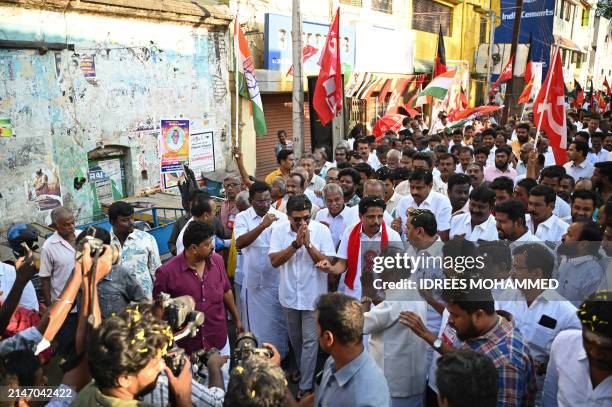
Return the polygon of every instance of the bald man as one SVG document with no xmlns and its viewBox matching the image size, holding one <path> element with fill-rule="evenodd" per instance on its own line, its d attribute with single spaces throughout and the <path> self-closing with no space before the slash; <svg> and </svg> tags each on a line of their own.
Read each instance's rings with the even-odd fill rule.
<svg viewBox="0 0 612 407">
<path fill-rule="evenodd" d="M 41 281 L 43 300 L 46 306 L 50 306 L 53 301 L 58 299 L 75 267 L 75 220 L 73 214 L 67 209 L 63 207 L 58 207 L 51 212 L 51 227 L 56 230 L 44 243 L 41 250 L 40 269 L 39 274 Z M 68 355 L 70 350 L 74 348 L 74 339 L 78 322 L 76 308 L 74 307 L 56 336 L 58 344 L 56 352 L 62 356 Z"/>
</svg>

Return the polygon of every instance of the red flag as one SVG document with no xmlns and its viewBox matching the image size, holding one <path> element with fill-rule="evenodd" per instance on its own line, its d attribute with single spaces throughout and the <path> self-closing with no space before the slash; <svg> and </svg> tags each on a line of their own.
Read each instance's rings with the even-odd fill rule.
<svg viewBox="0 0 612 407">
<path fill-rule="evenodd" d="M 473 119 L 481 115 L 487 114 L 492 112 L 497 111 L 503 108 L 503 106 L 493 105 L 483 105 L 485 106 L 480 106 L 460 111 L 455 113 L 454 120 L 457 121 L 463 119 Z"/>
<path fill-rule="evenodd" d="M 533 86 L 534 77 L 532 55 L 532 38 L 530 34 L 529 44 L 529 48 L 525 70 L 524 78 L 525 82 L 525 88 L 521 94 L 518 99 L 518 103 L 527 103 L 531 97 Z"/>
<path fill-rule="evenodd" d="M 320 120 L 323 125 L 329 123 L 342 108 L 342 77 L 340 57 L 340 52 L 339 21 L 340 13 L 338 7 L 328 33 L 327 39 L 320 58 L 319 64 L 321 68 L 317 80 L 314 91 L 313 106 L 318 115 Z"/>
<path fill-rule="evenodd" d="M 552 65 L 548 72 L 545 80 L 534 102 L 534 120 L 539 129 L 543 130 L 548 136 L 557 165 L 561 165 L 567 162 L 567 133 L 565 107 L 563 69 L 560 52 L 560 48 L 557 48 L 553 58 Z"/>
<path fill-rule="evenodd" d="M 512 63 L 513 57 L 511 56 L 503 71 L 501 73 L 497 80 L 494 84 L 491 89 L 490 94 L 493 95 L 495 91 L 501 82 L 504 82 L 512 78 L 513 72 L 513 68 Z"/>
<path fill-rule="evenodd" d="M 305 62 L 313 56 L 318 52 L 318 49 L 308 44 L 306 44 L 303 48 L 302 62 Z M 291 75 L 292 77 L 293 73 L 293 65 L 292 65 L 287 73 L 287 76 Z"/>
<path fill-rule="evenodd" d="M 395 84 L 389 99 L 387 106 L 386 113 L 397 113 L 397 107 L 403 104 L 402 101 L 402 97 L 405 90 L 412 78 L 399 78 Z"/>
<path fill-rule="evenodd" d="M 438 42 L 437 53 L 435 61 L 434 70 L 434 77 L 435 77 L 447 71 L 446 63 L 445 50 L 444 42 L 441 25 L 440 25 L 439 29 Z"/>
<path fill-rule="evenodd" d="M 607 80 L 607 77 L 604 78 L 604 83 L 603 83 L 605 88 L 608 95 L 611 96 L 612 90 Z"/>
<path fill-rule="evenodd" d="M 600 109 L 604 110 L 605 112 L 606 104 L 605 99 L 603 93 L 604 92 L 599 91 L 598 94 L 598 102 Z"/>
</svg>

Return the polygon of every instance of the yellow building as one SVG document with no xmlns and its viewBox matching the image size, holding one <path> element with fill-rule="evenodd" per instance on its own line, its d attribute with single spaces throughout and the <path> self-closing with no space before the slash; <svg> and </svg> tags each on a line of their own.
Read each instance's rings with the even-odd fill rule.
<svg viewBox="0 0 612 407">
<path fill-rule="evenodd" d="M 475 74 L 475 53 L 479 45 L 489 42 L 490 30 L 490 13 L 491 1 L 487 0 L 454 1 L 430 0 L 411 0 L 409 9 L 411 28 L 415 33 L 414 56 L 415 73 L 430 73 L 436 56 L 438 31 L 441 26 L 445 45 L 447 65 L 464 65 L 469 73 L 470 104 L 479 103 L 486 87 L 484 75 Z M 496 16 L 499 16 L 499 1 L 493 1 L 493 8 L 497 8 Z"/>
</svg>

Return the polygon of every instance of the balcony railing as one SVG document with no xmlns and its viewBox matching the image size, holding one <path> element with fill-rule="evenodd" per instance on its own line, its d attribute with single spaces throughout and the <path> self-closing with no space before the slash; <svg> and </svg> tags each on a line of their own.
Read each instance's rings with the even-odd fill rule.
<svg viewBox="0 0 612 407">
<path fill-rule="evenodd" d="M 393 10 L 393 0 L 372 0 L 371 5 L 372 10 L 390 14 L 392 14 Z"/>
</svg>

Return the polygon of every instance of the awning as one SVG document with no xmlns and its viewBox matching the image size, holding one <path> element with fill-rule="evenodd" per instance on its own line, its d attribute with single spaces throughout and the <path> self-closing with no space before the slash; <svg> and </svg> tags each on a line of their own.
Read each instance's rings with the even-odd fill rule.
<svg viewBox="0 0 612 407">
<path fill-rule="evenodd" d="M 412 77 L 414 75 L 404 74 L 395 74 L 379 73 L 365 72 L 359 73 L 353 72 L 345 88 L 345 97 L 353 97 L 361 99 L 365 99 L 372 96 L 372 94 L 381 92 L 388 81 L 392 81 L 395 79 L 407 79 Z"/>
<path fill-rule="evenodd" d="M 571 40 L 563 37 L 559 35 L 553 35 L 555 42 L 564 48 L 584 53 L 585 51 L 574 42 Z"/>
</svg>

